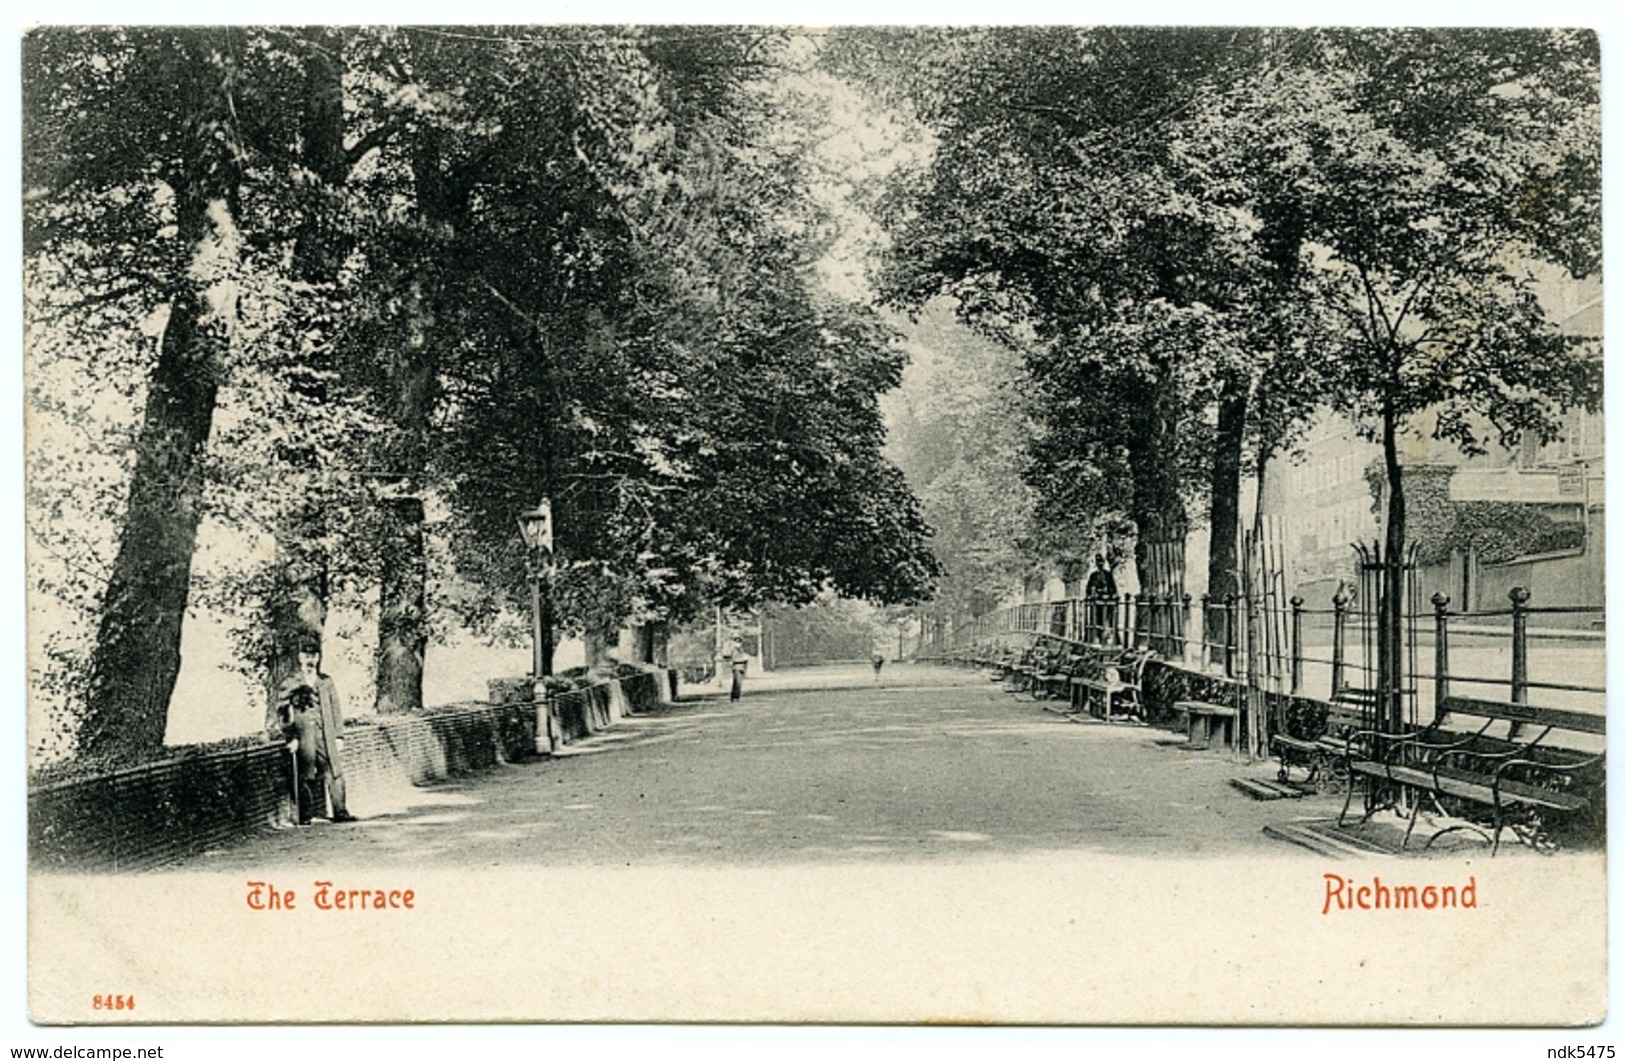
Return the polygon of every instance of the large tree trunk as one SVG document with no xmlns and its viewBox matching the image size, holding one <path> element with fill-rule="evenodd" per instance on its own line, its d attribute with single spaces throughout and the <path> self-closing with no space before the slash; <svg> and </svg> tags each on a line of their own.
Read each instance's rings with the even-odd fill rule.
<svg viewBox="0 0 1625 1061">
<path fill-rule="evenodd" d="M 1401 467 L 1397 447 L 1398 418 L 1391 403 L 1385 403 L 1382 428 L 1383 453 L 1388 491 L 1378 612 L 1378 713 L 1381 726 L 1392 732 L 1398 732 L 1404 725 L 1404 698 L 1402 690 L 1405 679 L 1403 661 L 1405 510 Z"/>
<path fill-rule="evenodd" d="M 307 639 L 320 643 L 327 613 L 329 557 L 325 546 L 326 506 L 320 486 L 323 472 L 313 447 L 294 440 L 279 455 L 290 479 L 302 485 L 298 502 L 284 515 L 276 530 L 277 562 L 268 610 L 271 637 L 270 688 L 274 691 L 285 677 L 298 669 L 297 647 Z M 303 31 L 308 43 L 303 50 L 305 80 L 301 127 L 304 163 L 328 189 L 342 187 L 349 168 L 344 147 L 342 40 L 337 30 L 314 28 Z M 302 280 L 317 285 L 331 284 L 337 277 L 348 246 L 347 236 L 333 225 L 329 210 L 308 203 L 294 236 L 293 272 Z M 312 364 L 289 380 L 291 389 L 316 409 L 328 399 L 326 365 Z"/>
<path fill-rule="evenodd" d="M 653 664 L 657 662 L 657 650 L 663 640 L 664 623 L 656 620 L 649 620 L 634 627 L 636 651 L 636 663 Z"/>
<path fill-rule="evenodd" d="M 203 479 L 200 465 L 216 405 L 223 341 L 204 292 L 196 280 L 183 276 L 175 293 L 148 389 L 144 420 L 137 444 L 129 500 L 91 658 L 85 709 L 77 737 L 81 754 L 116 754 L 152 751 L 163 745 L 170 699 L 179 673 L 181 629 L 189 595 L 191 566 L 202 509 Z M 177 239 L 200 249 L 210 233 L 209 205 L 201 189 L 181 180 L 174 189 Z"/>
<path fill-rule="evenodd" d="M 1233 377 L 1226 381 L 1219 397 L 1217 429 L 1210 478 L 1209 515 L 1209 553 L 1207 571 L 1207 594 L 1218 599 L 1238 591 L 1237 537 L 1240 511 L 1241 470 L 1248 397 L 1246 380 Z"/>
<path fill-rule="evenodd" d="M 428 639 L 427 568 L 422 495 L 428 465 L 430 418 L 436 400 L 438 369 L 434 333 L 436 322 L 433 293 L 439 286 L 425 283 L 424 275 L 443 267 L 442 262 L 425 260 L 416 265 L 421 274 L 408 282 L 402 305 L 406 339 L 397 350 L 378 352 L 387 362 L 386 410 L 393 429 L 384 447 L 384 461 L 406 496 L 386 504 L 389 530 L 381 543 L 381 581 L 375 705 L 379 712 L 413 711 L 423 707 L 423 666 Z M 420 215 L 433 227 L 454 230 L 464 206 L 457 191 L 449 187 L 440 170 L 442 148 L 435 133 L 423 129 L 414 140 L 411 164 Z"/>
<path fill-rule="evenodd" d="M 586 667 L 590 670 L 601 668 L 609 662 L 610 658 L 608 640 L 603 634 L 593 631 L 585 631 L 582 636 L 584 646 Z"/>
<path fill-rule="evenodd" d="M 1133 417 L 1133 431 L 1128 458 L 1132 481 L 1129 511 L 1136 525 L 1135 555 L 1141 602 L 1133 612 L 1134 641 L 1167 652 L 1165 636 L 1172 628 L 1171 600 L 1182 592 L 1183 555 L 1186 520 L 1177 467 L 1176 450 L 1179 413 L 1171 366 L 1162 364 L 1143 408 Z"/>
<path fill-rule="evenodd" d="M 423 671 L 429 631 L 427 619 L 427 561 L 425 543 L 425 510 L 422 498 L 414 495 L 387 499 L 381 505 L 386 529 L 379 542 L 381 566 L 377 648 L 375 709 L 381 713 L 413 711 L 423 707 Z M 421 484 L 422 474 L 420 469 L 403 483 Z"/>
<path fill-rule="evenodd" d="M 429 421 L 435 396 L 436 364 L 429 335 L 435 320 L 418 282 L 412 283 L 404 310 L 410 317 L 410 338 L 390 365 L 392 439 L 385 448 L 386 460 L 405 495 L 383 502 L 387 530 L 380 543 L 381 571 L 375 707 L 380 712 L 414 711 L 423 707 L 423 667 L 428 639 L 425 510 L 421 494 L 427 469 Z"/>
<path fill-rule="evenodd" d="M 376 653 L 376 710 L 381 713 L 415 710 L 422 707 L 422 679 L 427 640 L 424 607 L 426 576 L 424 541 L 424 504 L 419 497 L 400 497 L 383 502 L 384 518 L 388 528 L 381 544 L 386 558 L 381 578 L 378 642 Z"/>
<path fill-rule="evenodd" d="M 1221 607 L 1225 599 L 1240 592 L 1238 552 L 1242 452 L 1248 403 L 1247 380 L 1232 375 L 1227 378 L 1220 393 L 1216 436 L 1210 476 L 1209 517 L 1209 552 L 1206 587 L 1209 606 L 1201 610 L 1201 637 L 1206 644 L 1225 644 L 1228 612 Z"/>
<path fill-rule="evenodd" d="M 1175 452 L 1178 423 L 1177 396 L 1170 366 L 1162 365 L 1143 409 L 1133 417 L 1133 434 L 1128 459 L 1132 480 L 1130 514 L 1136 525 L 1135 559 L 1141 594 L 1161 596 L 1176 591 L 1176 571 L 1168 562 L 1168 550 L 1155 547 L 1184 539 L 1187 518 L 1181 496 Z"/>
</svg>

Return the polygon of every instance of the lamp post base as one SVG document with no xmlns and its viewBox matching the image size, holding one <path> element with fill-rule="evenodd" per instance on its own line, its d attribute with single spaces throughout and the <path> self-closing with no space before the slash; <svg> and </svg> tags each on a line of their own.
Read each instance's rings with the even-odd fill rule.
<svg viewBox="0 0 1625 1061">
<path fill-rule="evenodd" d="M 533 680 L 532 695 L 536 712 L 536 730 L 535 749 L 537 754 L 550 755 L 555 754 L 561 742 L 561 734 L 554 703 L 541 680 Z"/>
</svg>

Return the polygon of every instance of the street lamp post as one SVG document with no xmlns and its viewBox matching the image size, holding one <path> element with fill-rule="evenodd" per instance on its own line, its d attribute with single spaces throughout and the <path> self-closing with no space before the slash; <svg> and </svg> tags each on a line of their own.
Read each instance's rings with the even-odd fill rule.
<svg viewBox="0 0 1625 1061">
<path fill-rule="evenodd" d="M 540 754 L 556 753 L 560 737 L 553 702 L 542 680 L 552 673 L 550 595 L 547 584 L 553 551 L 553 525 L 550 501 L 544 497 L 535 508 L 520 514 L 518 520 L 521 537 L 526 547 L 526 565 L 531 587 L 533 654 L 532 670 L 533 696 L 537 706 L 536 749 Z"/>
<path fill-rule="evenodd" d="M 553 522 L 550 501 L 544 497 L 535 509 L 522 513 L 518 518 L 521 536 L 527 548 L 526 559 L 531 585 L 533 652 L 532 678 L 538 682 L 552 673 L 550 576 L 553 557 Z"/>
</svg>

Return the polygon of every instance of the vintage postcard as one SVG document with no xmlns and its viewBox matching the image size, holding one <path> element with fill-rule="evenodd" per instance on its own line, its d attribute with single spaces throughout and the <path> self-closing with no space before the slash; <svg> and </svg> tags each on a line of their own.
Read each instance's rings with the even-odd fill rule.
<svg viewBox="0 0 1625 1061">
<path fill-rule="evenodd" d="M 1568 1027 L 1607 1016 L 1606 629 L 1600 40 L 1588 29 L 353 24 L 33 27 L 21 41 L 28 712 L 28 1014 L 37 1025 L 688 1022 L 898 1025 Z"/>
</svg>

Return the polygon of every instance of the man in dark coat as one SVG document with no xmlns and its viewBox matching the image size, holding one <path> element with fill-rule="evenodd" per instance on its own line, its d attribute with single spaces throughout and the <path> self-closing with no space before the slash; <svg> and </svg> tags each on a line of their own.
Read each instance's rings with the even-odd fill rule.
<svg viewBox="0 0 1625 1061">
<path fill-rule="evenodd" d="M 1088 629 L 1085 639 L 1091 642 L 1104 642 L 1115 635 L 1115 605 L 1117 594 L 1117 587 L 1104 555 L 1096 555 L 1095 560 L 1096 569 L 1090 574 L 1085 587 L 1085 596 L 1088 602 Z"/>
<path fill-rule="evenodd" d="M 348 812 L 342 763 L 343 717 L 338 691 L 331 677 L 320 671 L 320 645 L 312 642 L 299 646 L 299 669 L 280 684 L 276 699 L 267 717 L 267 732 L 287 741 L 295 754 L 299 824 L 308 825 L 316 809 L 331 801 L 333 823 L 345 823 L 357 820 Z"/>
</svg>

